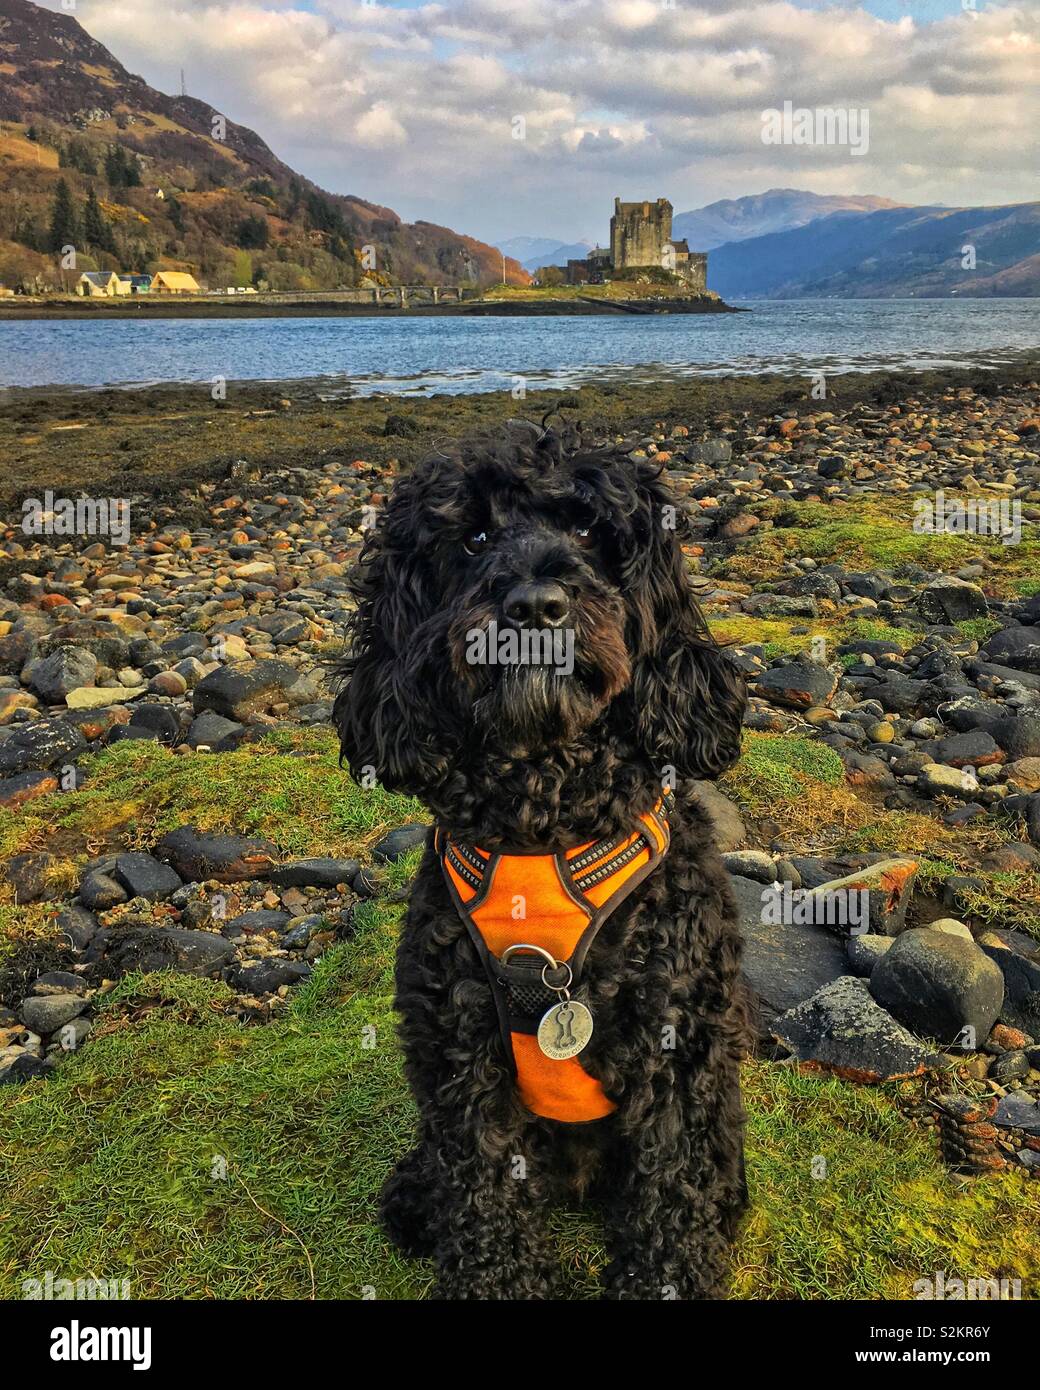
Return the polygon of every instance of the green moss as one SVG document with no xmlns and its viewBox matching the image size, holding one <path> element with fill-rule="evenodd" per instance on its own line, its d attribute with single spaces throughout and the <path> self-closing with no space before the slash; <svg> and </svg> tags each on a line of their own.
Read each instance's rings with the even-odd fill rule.
<svg viewBox="0 0 1040 1390">
<path fill-rule="evenodd" d="M 761 645 L 767 659 L 810 651 L 814 637 L 824 637 L 829 649 L 857 641 L 889 641 L 905 651 L 916 642 L 920 634 L 907 628 L 897 627 L 879 620 L 860 618 L 837 621 L 825 617 L 788 619 L 778 618 L 760 618 L 742 614 L 709 619 L 709 627 L 720 644 Z"/>
<path fill-rule="evenodd" d="M 744 1086 L 748 1114 L 749 1182 L 752 1208 L 738 1252 L 735 1293 L 740 1297 L 794 1299 L 912 1299 L 914 1282 L 940 1271 L 978 1278 L 1021 1278 L 1024 1298 L 1035 1297 L 1040 1269 L 1040 1196 L 1024 1175 L 1012 1172 L 961 1186 L 947 1175 L 938 1158 L 935 1137 L 911 1126 L 892 1102 L 906 1086 L 864 1087 L 802 1074 L 789 1068 L 757 1064 L 745 1067 Z"/>
<path fill-rule="evenodd" d="M 744 646 L 761 645 L 767 659 L 771 660 L 777 656 L 797 653 L 809 649 L 812 635 L 806 631 L 811 620 L 804 619 L 792 620 L 753 617 L 743 614 L 710 619 L 708 624 L 718 643 Z"/>
<path fill-rule="evenodd" d="M 841 625 L 840 629 L 842 645 L 856 641 L 867 641 L 890 642 L 905 651 L 915 644 L 921 633 L 906 628 L 894 626 L 881 620 L 866 618 L 856 618 L 847 621 Z"/>
<path fill-rule="evenodd" d="M 992 584 L 1001 592 L 1015 593 L 1018 582 L 1031 581 L 1040 566 L 1040 545 L 1031 526 L 1024 529 L 1028 533 L 1016 547 L 1006 547 L 996 538 L 924 533 L 913 530 L 913 512 L 910 498 L 877 496 L 846 502 L 820 503 L 771 500 L 749 509 L 774 524 L 759 528 L 738 544 L 733 555 L 717 563 L 714 571 L 757 584 L 775 577 L 790 558 L 808 556 L 822 563 L 839 562 L 848 568 L 879 568 L 898 572 L 905 567 L 951 570 L 985 559 L 999 560 L 999 575 Z"/>
<path fill-rule="evenodd" d="M 264 835 L 287 854 L 319 855 L 353 852 L 399 822 L 426 818 L 418 803 L 374 787 L 366 790 L 354 783 L 340 766 L 334 738 L 329 730 L 276 731 L 260 742 L 231 753 L 179 755 L 149 741 L 127 740 L 114 745 L 85 762 L 88 779 L 81 791 L 39 797 L 18 813 L 0 809 L 0 856 L 45 844 L 66 853 L 82 852 L 86 847 L 114 843 L 147 846 L 168 830 L 189 822 L 201 829 Z"/>
</svg>

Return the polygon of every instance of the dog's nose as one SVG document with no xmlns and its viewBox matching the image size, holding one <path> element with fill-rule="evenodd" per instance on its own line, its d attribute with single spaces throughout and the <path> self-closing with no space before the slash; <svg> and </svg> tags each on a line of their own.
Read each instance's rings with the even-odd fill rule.
<svg viewBox="0 0 1040 1390">
<path fill-rule="evenodd" d="M 503 606 L 503 612 L 506 619 L 518 628 L 557 628 L 565 623 L 570 613 L 570 605 L 567 591 L 556 581 L 537 580 L 524 582 L 514 586 L 506 596 Z"/>
</svg>

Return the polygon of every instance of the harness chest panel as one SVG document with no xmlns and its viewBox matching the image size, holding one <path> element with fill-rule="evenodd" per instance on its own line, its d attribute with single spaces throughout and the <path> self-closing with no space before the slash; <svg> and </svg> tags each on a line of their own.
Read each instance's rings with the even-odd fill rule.
<svg viewBox="0 0 1040 1390">
<path fill-rule="evenodd" d="M 553 1120 L 576 1123 L 603 1118 L 617 1108 L 597 1080 L 585 1070 L 577 1056 L 555 1060 L 543 1051 L 536 1034 L 546 1011 L 573 990 L 576 1002 L 582 1001 L 582 970 L 588 949 L 605 920 L 629 894 L 661 861 L 669 845 L 667 813 L 674 801 L 667 791 L 655 808 L 641 815 L 632 831 L 553 854 L 502 853 L 456 843 L 438 830 L 435 843 L 452 899 L 476 945 L 491 984 L 501 1028 L 523 1103 L 535 1114 Z"/>
</svg>

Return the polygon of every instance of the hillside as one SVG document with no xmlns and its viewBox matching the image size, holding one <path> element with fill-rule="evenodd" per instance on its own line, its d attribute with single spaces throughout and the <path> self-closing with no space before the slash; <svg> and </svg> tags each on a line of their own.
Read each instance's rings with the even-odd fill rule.
<svg viewBox="0 0 1040 1390">
<path fill-rule="evenodd" d="M 692 250 L 709 251 L 721 245 L 800 227 L 836 212 L 869 212 L 902 206 L 892 200 L 877 196 L 821 195 L 803 190 L 771 189 L 761 194 L 733 199 L 720 200 L 693 211 L 676 214 L 673 223 L 673 235 L 687 239 Z"/>
<path fill-rule="evenodd" d="M 709 258 L 709 286 L 726 299 L 832 297 L 1027 296 L 1040 295 L 1040 202 L 981 208 L 897 207 L 869 213 L 837 212 L 802 227 L 720 247 Z M 975 269 L 965 268 L 966 247 L 974 248 Z"/>
<path fill-rule="evenodd" d="M 979 281 L 976 287 L 976 294 L 1009 297 L 1028 297 L 1037 295 L 1040 284 L 1040 252 Z"/>
<path fill-rule="evenodd" d="M 281 162 L 258 135 L 195 97 L 163 95 L 129 72 L 71 16 L 42 9 L 26 0 L 0 0 L 0 284 L 51 287 L 70 284 L 76 276 L 58 269 L 55 252 L 69 242 L 77 248 L 77 269 L 187 269 L 212 286 L 262 284 L 278 290 L 325 289 L 358 284 L 367 273 L 383 283 L 491 284 L 502 280 L 502 256 L 498 249 L 430 222 L 403 223 L 394 211 L 357 197 L 329 194 Z M 509 281 L 524 285 L 530 278 L 518 263 L 506 261 Z"/>
</svg>

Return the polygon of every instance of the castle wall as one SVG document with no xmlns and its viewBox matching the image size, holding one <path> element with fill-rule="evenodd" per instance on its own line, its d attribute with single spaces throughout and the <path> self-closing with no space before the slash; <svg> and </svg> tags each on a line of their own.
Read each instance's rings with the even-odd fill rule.
<svg viewBox="0 0 1040 1390">
<path fill-rule="evenodd" d="M 683 278 L 692 290 L 698 293 L 705 293 L 707 289 L 706 275 L 707 269 L 707 253 L 699 253 L 691 252 L 686 263 L 682 268 Z"/>
</svg>

